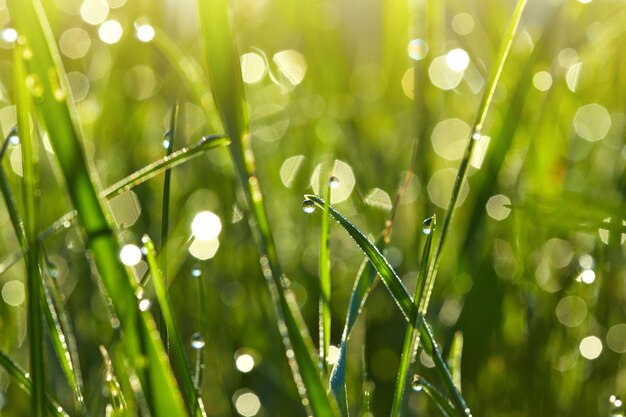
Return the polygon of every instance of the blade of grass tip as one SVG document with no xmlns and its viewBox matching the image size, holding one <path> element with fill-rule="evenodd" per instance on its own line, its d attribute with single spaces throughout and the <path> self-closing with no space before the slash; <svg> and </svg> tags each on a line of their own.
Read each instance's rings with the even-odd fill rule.
<svg viewBox="0 0 626 417">
<path fill-rule="evenodd" d="M 165 171 L 173 168 L 200 155 L 203 151 L 227 145 L 231 142 L 223 135 L 206 135 L 198 143 L 181 149 L 142 168 L 121 180 L 104 190 L 101 194 L 101 198 L 111 198 L 123 192 L 134 188 Z M 38 238 L 41 242 L 53 234 L 57 231 L 69 227 L 71 221 L 75 219 L 77 212 L 74 210 L 63 215 L 43 232 L 39 234 Z M 0 265 L 0 275 L 21 258 L 22 254 L 18 251 L 6 257 Z M 5 180 L 4 173 L 0 179 L 0 190 L 6 196 L 11 194 L 4 191 L 9 188 Z"/>
<path fill-rule="evenodd" d="M 126 400 L 121 386 L 117 377 L 111 360 L 107 350 L 103 345 L 98 346 L 102 355 L 105 368 L 104 373 L 104 379 L 109 391 L 109 394 L 112 402 L 107 405 L 107 416 L 124 416 L 128 414 L 128 409 Z"/>
<path fill-rule="evenodd" d="M 434 402 L 445 417 L 452 417 L 456 414 L 454 409 L 452 405 L 448 402 L 444 395 L 429 382 L 424 378 L 418 375 L 415 375 L 413 381 L 413 385 L 412 387 L 414 391 L 424 391 Z"/>
<path fill-rule="evenodd" d="M 162 207 L 161 229 L 160 264 L 165 282 L 166 299 L 169 299 L 169 272 L 167 244 L 169 232 L 170 191 L 171 179 L 171 168 L 165 170 L 163 186 Z M 177 120 L 179 107 L 177 102 L 172 109 L 169 127 L 164 136 L 163 144 L 166 150 L 166 157 L 171 156 L 173 150 Z M 163 341 L 167 352 L 170 352 L 168 329 L 161 317 L 159 326 Z"/>
<path fill-rule="evenodd" d="M 360 313 L 374 282 L 376 271 L 369 263 L 367 256 L 360 266 L 351 294 L 340 344 L 338 358 L 332 369 L 330 379 L 330 388 L 338 402 L 343 416 L 348 416 L 347 395 L 345 383 L 347 343 L 356 319 Z M 413 146 L 411 161 L 405 178 L 398 189 L 392 208 L 386 221 L 381 237 L 374 243 L 380 252 L 390 240 L 391 233 L 399 204 L 414 177 L 415 167 L 417 163 L 418 145 L 419 141 L 416 139 Z"/>
<path fill-rule="evenodd" d="M 150 314 L 138 314 L 138 305 L 133 287 L 133 280 L 119 259 L 119 246 L 114 237 L 91 177 L 80 138 L 81 134 L 77 120 L 77 112 L 68 96 L 69 87 L 56 45 L 40 1 L 11 0 L 7 2 L 12 19 L 19 34 L 18 42 L 25 44 L 23 55 L 26 59 L 30 91 L 34 95 L 37 111 L 48 132 L 51 143 L 65 179 L 68 192 L 86 234 L 88 243 L 105 288 L 119 318 L 124 336 L 123 342 L 131 368 L 135 369 L 143 392 L 155 392 L 159 395 L 146 396 L 154 416 L 184 415 L 185 409 L 152 319 Z"/>
<path fill-rule="evenodd" d="M 464 399 L 453 383 L 451 375 L 435 341 L 432 332 L 420 312 L 415 306 L 411 297 L 398 276 L 385 258 L 380 252 L 367 238 L 364 234 L 331 206 L 329 206 L 330 214 L 344 229 L 367 256 L 391 294 L 394 300 L 408 323 L 418 323 L 425 350 L 433 359 L 435 366 L 451 395 L 457 413 L 461 416 L 466 416 L 469 412 Z M 310 200 L 320 208 L 324 206 L 324 201 L 315 195 L 305 195 L 305 199 Z"/>
<path fill-rule="evenodd" d="M 419 343 L 419 339 L 416 335 L 416 330 L 419 326 L 418 322 L 408 324 L 406 332 L 400 362 L 391 416 L 400 416 L 405 415 L 411 375 L 411 370 Z M 426 239 L 422 253 L 420 267 L 413 299 L 414 306 L 419 309 L 420 300 L 423 298 L 431 248 L 434 233 L 436 225 L 436 218 L 435 215 L 425 221 L 423 231 L 426 236 Z M 420 311 L 423 317 L 424 312 Z"/>
<path fill-rule="evenodd" d="M 33 388 L 33 384 L 27 373 L 23 370 L 4 352 L 0 351 L 0 365 L 7 373 L 10 377 L 14 379 L 18 386 L 26 392 L 30 396 L 32 396 Z M 64 409 L 47 395 L 45 397 L 45 407 L 49 416 L 50 415 L 60 417 L 69 417 L 69 414 L 66 413 Z"/>
<path fill-rule="evenodd" d="M 320 363 L 323 375 L 328 375 L 328 355 L 330 343 L 331 329 L 331 322 L 330 299 L 331 295 L 330 268 L 329 239 L 330 235 L 329 228 L 328 203 L 331 197 L 332 187 L 336 179 L 329 174 L 326 186 L 326 203 L 324 207 L 324 214 L 322 217 L 320 237 L 319 272 L 320 280 L 319 289 L 320 293 L 319 297 L 319 343 Z"/>
<path fill-rule="evenodd" d="M 337 415 L 338 410 L 333 398 L 327 394 L 325 384 L 320 374 L 318 364 L 311 339 L 294 297 L 280 268 L 259 182 L 255 172 L 254 156 L 251 147 L 240 62 L 233 41 L 234 37 L 231 32 L 227 0 L 198 1 L 200 24 L 204 39 L 205 57 L 208 67 L 212 94 L 226 131 L 232 141 L 230 148 L 233 163 L 255 221 L 252 227 L 261 256 L 260 260 L 262 271 L 268 285 L 278 319 L 278 325 L 286 350 L 293 352 L 293 359 L 289 361 L 294 378 L 305 407 L 316 415 L 325 416 Z"/>
<path fill-rule="evenodd" d="M 27 271 L 28 329 L 30 354 L 30 372 L 33 383 L 33 393 L 31 397 L 31 414 L 37 417 L 43 417 L 45 408 L 45 379 L 44 346 L 42 314 L 43 298 L 42 278 L 39 267 L 40 247 L 37 238 L 39 230 L 39 175 L 37 146 L 31 130 L 31 97 L 27 87 L 27 78 L 23 54 L 23 46 L 18 43 L 14 48 L 13 71 L 13 80 L 15 88 L 15 98 L 18 130 L 20 135 L 23 174 L 24 222 L 24 227 L 27 246 L 25 256 Z"/>
<path fill-rule="evenodd" d="M 174 358 L 175 369 L 177 370 L 182 382 L 183 394 L 190 412 L 194 409 L 200 410 L 205 408 L 200 403 L 202 402 L 200 397 L 196 395 L 196 390 L 192 378 L 188 360 L 185 355 L 185 350 L 180 333 L 176 324 L 174 313 L 167 296 L 167 291 L 165 279 L 162 275 L 157 259 L 156 250 L 154 244 L 148 235 L 144 235 L 142 241 L 146 256 L 156 295 L 166 327 L 170 336 L 171 347 Z M 202 414 L 194 414 L 198 416 L 202 416 Z"/>
<path fill-rule="evenodd" d="M 458 390 L 462 392 L 461 385 L 461 367 L 463 344 L 463 333 L 460 331 L 455 331 L 453 341 L 451 347 L 448 361 L 453 380 Z"/>
<path fill-rule="evenodd" d="M 425 305 L 428 305 L 436 274 L 441 260 L 441 256 L 448 232 L 449 226 L 452 219 L 462 184 L 465 178 L 475 143 L 482 138 L 482 128 L 491 105 L 498 82 L 506 61 L 527 0 L 518 0 L 511 19 L 503 38 L 490 76 L 485 88 L 470 135 L 465 152 L 460 164 L 452 190 L 451 195 L 443 220 L 440 235 L 429 271 L 427 280 L 426 295 L 424 301 Z"/>
</svg>

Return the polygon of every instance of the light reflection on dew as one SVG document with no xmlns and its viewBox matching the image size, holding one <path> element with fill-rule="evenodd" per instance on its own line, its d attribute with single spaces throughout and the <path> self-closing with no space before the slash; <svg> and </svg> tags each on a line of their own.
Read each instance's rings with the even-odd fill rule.
<svg viewBox="0 0 626 417">
<path fill-rule="evenodd" d="M 152 41 L 155 35 L 155 30 L 151 25 L 147 24 L 136 24 L 136 36 L 139 41 L 146 43 Z"/>
<path fill-rule="evenodd" d="M 260 55 L 251 51 L 250 53 L 246 53 L 241 56 L 241 61 L 242 77 L 244 82 L 250 84 L 254 84 L 260 82 L 263 78 L 267 72 L 266 64 L 264 58 Z"/>
<path fill-rule="evenodd" d="M 379 188 L 374 188 L 367 193 L 366 197 L 365 195 L 364 201 L 367 205 L 378 208 L 382 210 L 387 211 L 391 210 L 392 206 L 392 202 L 390 197 L 388 193 L 383 190 Z"/>
<path fill-rule="evenodd" d="M 463 72 L 459 72 L 451 70 L 446 63 L 447 59 L 446 55 L 441 55 L 443 56 L 436 57 L 431 63 L 428 70 L 430 81 L 437 87 L 443 90 L 450 90 L 456 88 L 460 83 L 463 77 Z"/>
<path fill-rule="evenodd" d="M 248 373 L 252 371 L 256 365 L 254 357 L 250 353 L 245 353 L 237 352 L 235 355 L 235 363 L 236 367 L 240 372 L 244 373 Z"/>
<path fill-rule="evenodd" d="M 593 360 L 599 357 L 603 349 L 602 341 L 598 337 L 594 336 L 588 336 L 583 338 L 579 345 L 579 351 L 583 357 L 589 360 Z"/>
<path fill-rule="evenodd" d="M 260 399 L 256 394 L 249 390 L 241 390 L 236 392 L 233 398 L 235 407 L 239 414 L 245 417 L 252 417 L 256 415 L 259 411 L 261 407 Z"/>
<path fill-rule="evenodd" d="M 335 160 L 332 170 L 334 177 L 338 180 L 338 185 L 331 194 L 330 204 L 336 204 L 342 202 L 348 199 L 354 188 L 355 184 L 355 178 L 352 168 L 347 163 L 340 160 Z M 328 177 L 321 174 L 322 170 L 322 164 L 318 164 L 311 175 L 310 183 L 314 193 L 320 196 L 327 185 L 322 183 L 323 180 L 325 182 Z"/>
<path fill-rule="evenodd" d="M 139 302 L 139 307 L 140 311 L 144 312 L 149 310 L 151 306 L 151 304 L 150 300 L 146 299 L 141 299 Z"/>
<path fill-rule="evenodd" d="M 429 51 L 428 44 L 424 40 L 420 39 L 413 39 L 408 43 L 407 50 L 409 57 L 415 61 L 419 61 L 425 58 Z"/>
<path fill-rule="evenodd" d="M 200 333 L 196 332 L 192 335 L 191 340 L 191 347 L 196 350 L 199 350 L 205 347 L 205 343 L 204 339 Z"/>
<path fill-rule="evenodd" d="M 142 254 L 141 249 L 137 246 L 133 244 L 127 244 L 122 247 L 120 251 L 119 257 L 123 264 L 127 266 L 134 266 L 140 263 L 142 258 Z"/>
<path fill-rule="evenodd" d="M 6 28 L 1 31 L 0 36 L 4 41 L 8 43 L 12 43 L 16 41 L 18 37 L 18 35 L 17 31 L 13 28 Z"/>
<path fill-rule="evenodd" d="M 118 21 L 114 20 L 107 20 L 100 25 L 98 31 L 98 35 L 101 40 L 105 43 L 111 45 L 119 42 L 123 34 L 123 29 L 121 25 Z"/>
<path fill-rule="evenodd" d="M 576 133 L 583 139 L 593 142 L 603 139 L 607 134 L 611 125 L 611 119 L 608 110 L 599 104 L 595 103 L 591 103 L 580 107 L 575 114 L 573 123 Z"/>
<path fill-rule="evenodd" d="M 221 232 L 222 226 L 220 218 L 215 213 L 208 211 L 201 211 L 196 214 L 192 222 L 191 227 L 193 236 L 198 240 L 205 241 L 209 241 L 217 238 Z"/>
<path fill-rule="evenodd" d="M 437 124 L 433 130 L 431 137 L 432 146 L 437 154 L 447 160 L 457 160 L 462 157 L 466 146 L 467 138 L 470 132 L 470 128 L 468 124 L 461 120 L 456 118 L 452 118 L 441 121 Z"/>
<path fill-rule="evenodd" d="M 549 90 L 552 85 L 553 81 L 552 77 L 550 73 L 546 71 L 538 71 L 533 77 L 533 84 L 536 89 L 543 92 Z"/>
<path fill-rule="evenodd" d="M 300 84 L 304 79 L 307 69 L 307 64 L 303 55 L 298 51 L 290 49 L 291 50 L 285 50 L 275 53 L 272 59 L 277 66 L 282 75 L 294 86 Z"/>
<path fill-rule="evenodd" d="M 460 48 L 455 48 L 448 52 L 446 56 L 446 64 L 450 70 L 457 72 L 463 72 L 468 67 L 470 60 L 468 53 L 464 50 Z"/>
<path fill-rule="evenodd" d="M 500 221 L 506 219 L 509 215 L 511 211 L 510 207 L 511 203 L 510 199 L 506 196 L 502 194 L 498 194 L 491 197 L 488 201 L 486 205 L 486 210 L 488 215 L 495 220 Z"/>
<path fill-rule="evenodd" d="M 459 13 L 454 16 L 451 22 L 452 29 L 457 33 L 461 35 L 466 35 L 472 32 L 474 28 L 475 24 L 473 17 L 468 13 L 462 12 L 464 13 Z"/>
</svg>

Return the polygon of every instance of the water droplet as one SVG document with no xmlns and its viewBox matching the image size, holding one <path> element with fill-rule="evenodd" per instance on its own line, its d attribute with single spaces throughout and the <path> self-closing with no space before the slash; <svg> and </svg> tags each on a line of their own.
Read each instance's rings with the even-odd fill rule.
<svg viewBox="0 0 626 417">
<path fill-rule="evenodd" d="M 192 335 L 191 340 L 191 344 L 192 348 L 197 350 L 201 349 L 205 347 L 205 342 L 202 336 L 199 332 L 197 332 Z"/>
<path fill-rule="evenodd" d="M 23 59 L 27 61 L 33 58 L 33 54 L 32 50 L 28 47 L 24 47 L 22 54 Z"/>
<path fill-rule="evenodd" d="M 471 410 L 468 408 L 467 407 L 464 411 L 465 415 L 468 417 L 472 417 Z"/>
<path fill-rule="evenodd" d="M 340 186 L 340 182 L 338 178 L 335 176 L 331 176 L 329 180 L 329 186 L 331 189 L 335 189 L 339 187 Z"/>
<path fill-rule="evenodd" d="M 140 311 L 144 312 L 148 310 L 151 306 L 151 304 L 150 300 L 146 299 L 141 299 L 139 302 L 139 307 Z"/>
<path fill-rule="evenodd" d="M 611 395 L 609 398 L 609 402 L 611 406 L 612 407 L 610 416 L 613 417 L 624 417 L 623 403 L 620 397 L 615 395 Z"/>
<path fill-rule="evenodd" d="M 20 143 L 20 139 L 18 135 L 17 137 L 17 134 L 12 134 L 9 138 L 9 143 L 12 145 L 17 145 Z"/>
<path fill-rule="evenodd" d="M 192 268 L 191 273 L 192 276 L 196 278 L 200 277 L 202 275 L 202 271 L 200 267 L 199 266 L 195 266 L 197 267 Z"/>
<path fill-rule="evenodd" d="M 315 203 L 311 200 L 307 200 L 309 199 L 305 200 L 304 200 L 302 204 L 302 209 L 305 213 L 310 214 L 314 212 L 315 210 Z"/>
<path fill-rule="evenodd" d="M 420 376 L 416 375 L 415 374 L 412 385 L 412 389 L 416 392 L 420 392 L 424 390 L 423 389 L 422 379 Z"/>
<path fill-rule="evenodd" d="M 477 141 L 481 140 L 483 137 L 480 131 L 475 131 L 472 135 L 472 140 Z"/>
<path fill-rule="evenodd" d="M 168 148 L 169 150 L 170 142 L 170 141 L 166 139 L 165 138 L 162 142 L 162 144 L 163 148 L 167 150 Z"/>
<path fill-rule="evenodd" d="M 425 235 L 429 235 L 431 233 L 432 229 L 433 217 L 429 217 L 423 221 L 423 232 Z"/>
</svg>

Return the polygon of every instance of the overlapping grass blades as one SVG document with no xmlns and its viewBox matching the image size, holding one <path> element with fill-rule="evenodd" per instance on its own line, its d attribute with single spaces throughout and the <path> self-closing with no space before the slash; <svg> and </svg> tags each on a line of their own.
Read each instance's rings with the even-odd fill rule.
<svg viewBox="0 0 626 417">
<path fill-rule="evenodd" d="M 161 271 L 157 259 L 155 246 L 149 236 L 145 235 L 142 239 L 143 247 L 145 248 L 146 256 L 155 291 L 163 318 L 165 323 L 171 344 L 170 346 L 174 360 L 174 364 L 180 378 L 182 386 L 183 395 L 190 412 L 196 410 L 194 414 L 197 416 L 205 416 L 203 401 L 196 390 L 192 377 L 183 342 L 175 320 L 174 312 L 167 296 L 167 285 Z"/>
<path fill-rule="evenodd" d="M 416 338 L 416 331 L 419 325 L 419 322 L 409 323 L 405 335 L 402 353 L 401 354 L 396 387 L 394 394 L 391 416 L 400 416 L 405 415 L 406 403 L 410 386 L 411 370 L 419 343 L 419 338 Z M 432 242 L 436 226 L 436 217 L 434 216 L 425 221 L 423 232 L 426 234 L 426 240 L 424 246 L 420 263 L 420 267 L 413 299 L 414 305 L 418 310 L 422 316 L 426 313 L 420 307 L 420 303 L 423 298 L 424 294 L 427 273 Z"/>
<path fill-rule="evenodd" d="M 123 341 L 131 367 L 136 371 L 152 413 L 156 416 L 184 415 L 185 409 L 150 314 L 140 314 L 131 279 L 118 258 L 119 247 L 114 237 L 98 197 L 98 193 L 91 178 L 80 139 L 81 134 L 75 111 L 67 97 L 69 91 L 65 75 L 56 46 L 41 5 L 38 1 L 11 0 L 7 3 L 16 28 L 24 45 L 30 91 L 36 103 L 37 113 L 49 134 L 50 140 L 65 180 L 68 192 L 87 236 L 88 244 L 93 251 L 95 262 L 107 292 L 119 317 L 124 334 Z"/>
<path fill-rule="evenodd" d="M 4 352 L 0 351 L 0 365 L 17 384 L 21 388 L 32 397 L 33 393 L 33 383 L 30 377 L 15 363 Z M 45 395 L 43 401 L 45 409 L 48 415 L 60 417 L 68 417 L 69 415 L 64 409 L 53 400 L 49 398 L 49 396 Z"/>
<path fill-rule="evenodd" d="M 253 229 L 261 254 L 261 266 L 268 283 L 279 322 L 279 327 L 287 350 L 293 350 L 294 358 L 290 363 L 296 384 L 303 400 L 316 416 L 331 416 L 337 414 L 337 407 L 332 398 L 326 392 L 326 387 L 321 377 L 315 356 L 312 342 L 293 296 L 283 283 L 283 277 L 264 206 L 260 185 L 255 173 L 254 156 L 250 147 L 250 137 L 240 64 L 232 36 L 228 11 L 228 2 L 224 0 L 198 1 L 201 29 L 205 44 L 206 58 L 213 98 L 220 113 L 224 127 L 232 142 L 230 148 L 233 162 L 256 224 Z"/>
<path fill-rule="evenodd" d="M 24 51 L 24 46 L 18 44 L 14 49 L 13 74 L 18 131 L 20 136 L 23 174 L 23 184 L 24 214 L 23 219 L 25 238 L 24 256 L 27 270 L 26 278 L 27 284 L 28 323 L 30 370 L 32 380 L 31 413 L 36 417 L 43 417 L 45 408 L 45 366 L 44 362 L 43 313 L 42 306 L 44 302 L 41 271 L 39 267 L 40 247 L 37 237 L 39 230 L 39 171 L 37 145 L 31 130 L 31 111 L 32 105 L 27 85 L 28 81 L 23 57 Z"/>
<path fill-rule="evenodd" d="M 397 275 L 387 260 L 362 232 L 331 206 L 329 206 L 330 215 L 339 223 L 366 255 L 388 289 L 408 323 L 418 323 L 425 350 L 432 357 L 436 368 L 448 390 L 458 415 L 464 416 L 469 412 L 464 399 L 454 384 L 448 368 L 437 346 L 430 328 L 414 304 L 413 300 Z M 314 195 L 305 195 L 305 199 L 312 201 L 320 208 L 324 207 L 325 201 Z"/>
</svg>

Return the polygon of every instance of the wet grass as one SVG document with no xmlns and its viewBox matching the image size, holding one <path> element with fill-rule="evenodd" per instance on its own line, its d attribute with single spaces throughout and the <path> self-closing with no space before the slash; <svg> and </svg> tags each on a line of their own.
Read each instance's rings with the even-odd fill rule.
<svg viewBox="0 0 626 417">
<path fill-rule="evenodd" d="M 492 5 L 488 10 L 478 2 L 366 3 L 355 13 L 346 2 L 247 4 L 222 0 L 199 1 L 195 7 L 141 9 L 136 3 L 110 9 L 108 19 L 120 21 L 125 35 L 111 43 L 104 26 L 90 25 L 68 11 L 73 5 L 11 0 L 6 3 L 17 39 L 2 31 L 0 78 L 8 87 L 0 125 L 6 137 L 1 148 L 0 187 L 4 203 L 0 219 L 8 228 L 0 236 L 0 412 L 4 415 L 148 416 L 309 415 L 319 416 L 620 415 L 626 333 L 623 284 L 624 248 L 624 102 L 623 7 L 593 3 Z M 90 39 L 87 53 L 76 58 L 80 30 Z M 214 223 L 198 226 L 196 214 L 208 211 Z M 132 262 L 122 256 L 122 247 L 138 255 Z M 148 27 L 155 37 L 143 38 Z"/>
</svg>

